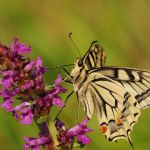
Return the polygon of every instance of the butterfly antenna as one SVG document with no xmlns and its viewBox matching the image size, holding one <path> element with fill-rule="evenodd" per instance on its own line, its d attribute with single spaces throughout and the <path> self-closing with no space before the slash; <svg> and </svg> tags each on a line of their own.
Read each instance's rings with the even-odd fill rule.
<svg viewBox="0 0 150 150">
<path fill-rule="evenodd" d="M 81 59 L 81 53 L 74 41 L 73 41 L 72 37 L 72 33 L 73 32 L 69 33 L 68 37 L 69 35 L 69 38 L 74 46 L 78 52 L 80 56 Z"/>
</svg>

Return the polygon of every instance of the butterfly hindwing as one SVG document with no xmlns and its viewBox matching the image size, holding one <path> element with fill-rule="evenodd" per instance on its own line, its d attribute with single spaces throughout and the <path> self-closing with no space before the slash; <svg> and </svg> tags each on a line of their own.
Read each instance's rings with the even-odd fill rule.
<svg viewBox="0 0 150 150">
<path fill-rule="evenodd" d="M 135 98 L 130 95 L 127 91 L 116 82 L 98 73 L 94 73 L 90 74 L 88 78 L 89 78 L 88 83 L 85 82 L 84 84 L 88 85 L 86 89 L 82 89 L 77 92 L 79 96 L 79 101 L 81 101 L 89 118 L 89 120 L 92 116 L 95 107 L 100 127 L 101 132 L 106 135 L 107 139 L 110 141 L 115 141 L 122 138 L 125 139 L 131 143 L 130 137 L 130 133 L 134 124 L 136 123 L 140 114 L 140 111 L 138 107 L 138 103 L 137 103 Z"/>
</svg>

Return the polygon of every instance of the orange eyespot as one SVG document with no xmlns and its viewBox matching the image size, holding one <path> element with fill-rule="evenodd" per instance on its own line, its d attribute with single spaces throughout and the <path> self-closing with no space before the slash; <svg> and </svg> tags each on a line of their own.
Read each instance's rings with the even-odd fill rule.
<svg viewBox="0 0 150 150">
<path fill-rule="evenodd" d="M 102 126 L 101 125 L 100 130 L 104 135 L 106 133 L 108 129 L 107 126 Z"/>
<path fill-rule="evenodd" d="M 122 121 L 118 116 L 115 120 L 116 124 L 118 125 L 122 125 Z"/>
</svg>

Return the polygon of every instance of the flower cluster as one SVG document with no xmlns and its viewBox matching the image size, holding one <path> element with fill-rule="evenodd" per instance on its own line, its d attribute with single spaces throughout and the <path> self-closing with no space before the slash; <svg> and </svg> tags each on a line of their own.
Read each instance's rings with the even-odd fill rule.
<svg viewBox="0 0 150 150">
<path fill-rule="evenodd" d="M 74 138 L 77 138 L 77 142 L 82 145 L 86 145 L 86 144 L 90 143 L 91 140 L 86 136 L 86 133 L 90 132 L 93 130 L 89 128 L 87 128 L 88 119 L 86 118 L 85 120 L 78 125 L 75 126 L 69 129 L 66 129 L 65 125 L 61 120 L 57 119 L 55 125 L 58 131 L 58 139 L 61 147 L 65 147 L 63 148 L 68 149 L 72 148 L 74 140 L 76 139 Z"/>
<path fill-rule="evenodd" d="M 65 105 L 61 99 L 60 94 L 64 93 L 68 90 L 61 86 L 62 78 L 60 73 L 52 86 L 47 86 L 43 79 L 45 74 L 49 68 L 43 67 L 42 58 L 38 57 L 32 61 L 28 56 L 31 50 L 31 47 L 19 42 L 19 41 L 16 37 L 10 47 L 7 47 L 1 44 L 0 47 L 0 91 L 0 95 L 4 100 L 0 103 L 0 107 L 5 108 L 6 112 L 11 112 L 16 119 L 21 121 L 22 125 L 23 124 L 31 125 L 34 120 L 38 125 L 40 132 L 38 138 L 31 137 L 31 138 L 24 137 L 25 142 L 24 149 L 26 150 L 30 149 L 35 150 L 39 150 L 41 146 L 48 150 L 56 150 L 58 145 L 56 145 L 52 138 L 51 134 L 47 120 L 51 110 L 52 106 L 57 106 L 62 109 Z M 77 138 L 77 142 L 84 145 L 89 144 L 90 140 L 86 135 L 87 132 L 91 132 L 91 129 L 87 128 L 87 124 L 88 120 L 86 119 L 81 123 L 70 129 L 66 129 L 64 124 L 59 120 L 56 121 L 56 129 L 58 133 L 57 138 L 60 146 L 67 149 L 72 147 L 75 138 Z"/>
<path fill-rule="evenodd" d="M 30 137 L 31 138 L 24 137 L 25 144 L 24 145 L 24 150 L 32 149 L 33 150 L 38 150 L 40 149 L 40 145 L 41 146 L 46 149 L 51 150 L 56 149 L 56 147 L 53 140 L 48 128 L 46 122 L 43 122 L 40 127 L 40 131 L 39 136 L 38 138 Z"/>
<path fill-rule="evenodd" d="M 63 103 L 58 95 L 62 93 L 66 92 L 66 89 L 60 86 L 62 79 L 60 75 L 58 75 L 58 77 L 55 82 L 52 89 L 47 89 L 44 82 L 43 77 L 43 75 L 47 72 L 48 68 L 44 68 L 42 64 L 42 59 L 39 57 L 32 61 L 27 57 L 23 55 L 24 53 L 29 54 L 30 50 L 30 47 L 26 46 L 18 41 L 16 38 L 10 47 L 10 48 L 6 47 L 2 45 L 0 47 L 0 66 L 1 78 L 0 83 L 2 86 L 0 93 L 3 99 L 3 101 L 0 106 L 6 109 L 6 111 L 11 112 L 12 112 L 16 119 L 21 119 L 21 123 L 24 124 L 31 124 L 33 120 L 33 118 L 37 118 L 42 117 L 48 115 L 50 108 L 54 105 L 56 105 L 60 107 L 64 107 L 64 103 Z M 15 97 L 17 100 L 18 98 L 18 104 L 17 106 L 13 106 Z"/>
</svg>

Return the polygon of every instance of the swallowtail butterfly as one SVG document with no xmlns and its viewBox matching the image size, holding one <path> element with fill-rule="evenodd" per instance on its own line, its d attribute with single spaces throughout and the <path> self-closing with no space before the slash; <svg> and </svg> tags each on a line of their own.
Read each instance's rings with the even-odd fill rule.
<svg viewBox="0 0 150 150">
<path fill-rule="evenodd" d="M 141 70 L 129 68 L 119 67 L 105 67 L 106 56 L 101 46 L 95 42 L 93 42 L 88 50 L 84 56 L 76 61 L 75 66 L 71 73 L 73 86 L 78 98 L 79 102 L 82 103 L 85 113 L 90 120 L 95 110 L 96 112 L 101 132 L 104 134 L 109 141 L 115 141 L 119 139 L 125 139 L 132 145 L 130 134 L 131 130 L 132 132 L 133 125 L 137 122 L 141 112 L 140 110 L 150 106 L 150 72 L 148 71 Z"/>
</svg>

